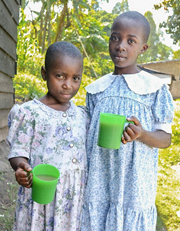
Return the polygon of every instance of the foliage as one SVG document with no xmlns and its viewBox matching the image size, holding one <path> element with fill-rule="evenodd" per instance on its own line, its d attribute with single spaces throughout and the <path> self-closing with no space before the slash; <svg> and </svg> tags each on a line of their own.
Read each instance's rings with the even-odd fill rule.
<svg viewBox="0 0 180 231">
<path fill-rule="evenodd" d="M 40 98 L 44 95 L 46 94 L 47 90 L 46 86 L 46 82 L 42 80 L 31 74 L 25 73 L 18 73 L 13 80 L 13 84 L 15 89 L 16 100 L 19 101 L 27 101 L 32 99 L 36 97 L 36 98 Z"/>
<path fill-rule="evenodd" d="M 179 59 L 180 55 L 180 50 L 176 50 L 178 51 L 174 51 L 173 54 L 173 59 Z"/>
<path fill-rule="evenodd" d="M 112 23 L 115 17 L 120 13 L 129 10 L 128 2 L 127 0 L 117 3 L 113 9 L 111 14 L 101 10 L 99 7 L 99 0 L 93 0 L 89 1 L 81 0 L 65 0 L 61 1 L 53 0 L 48 1 L 42 0 L 34 0 L 32 1 L 41 3 L 41 8 L 40 12 L 31 12 L 36 14 L 37 18 L 33 16 L 32 20 L 27 20 L 23 10 L 21 8 L 20 17 L 20 21 L 18 29 L 18 45 L 17 49 L 18 57 L 18 71 L 35 75 L 40 78 L 41 78 L 39 70 L 43 62 L 44 53 L 50 44 L 57 40 L 65 40 L 71 42 L 78 47 L 86 59 L 84 67 L 84 74 L 90 77 L 98 78 L 104 74 L 112 71 L 112 66 L 109 55 L 108 48 L 108 43 Z M 160 32 L 158 32 L 151 12 L 147 12 L 145 15 L 149 20 L 151 27 L 151 32 L 149 40 L 149 48 L 146 53 L 138 58 L 138 63 L 143 63 L 167 59 L 172 56 L 172 50 L 159 41 Z M 28 7 L 28 2 L 31 0 L 23 0 L 23 7 Z"/>
<path fill-rule="evenodd" d="M 121 2 L 117 2 L 112 11 L 113 16 L 115 14 L 119 14 L 124 12 L 129 11 L 129 7 L 128 2 L 127 0 L 122 0 Z"/>
<path fill-rule="evenodd" d="M 161 42 L 160 41 L 159 37 L 160 35 L 160 31 L 158 34 L 157 31 L 156 24 L 155 24 L 152 13 L 149 11 L 148 10 L 145 14 L 145 16 L 149 22 L 151 30 L 148 42 L 148 46 L 149 46 L 148 50 L 142 55 L 138 58 L 138 63 L 144 63 L 156 61 L 167 60 L 171 55 L 172 57 L 172 52 L 173 52 L 171 48 L 165 45 Z"/>
<path fill-rule="evenodd" d="M 97 78 L 103 75 L 102 71 L 103 71 L 102 65 L 107 64 L 105 69 L 103 70 L 107 73 L 110 71 L 108 63 L 109 63 L 108 42 L 109 38 L 106 34 L 106 31 L 103 30 L 104 26 L 104 24 L 108 25 L 109 23 L 105 20 L 104 16 L 105 15 L 101 16 L 101 13 L 97 12 L 97 14 L 94 10 L 90 10 L 88 14 L 84 14 L 83 18 L 84 18 L 83 22 L 81 26 L 81 30 L 78 29 L 78 24 L 76 20 L 72 20 L 73 26 L 73 28 L 70 27 L 65 30 L 64 38 L 63 39 L 71 42 L 79 48 L 84 57 L 84 73 L 89 76 Z M 104 22 L 101 22 L 101 17 L 103 17 Z M 96 13 L 97 17 L 93 17 Z"/>
<path fill-rule="evenodd" d="M 179 43 L 180 37 L 180 29 L 179 25 L 180 13 L 180 7 L 179 0 L 164 0 L 159 4 L 155 5 L 155 9 L 157 9 L 157 10 L 163 7 L 166 12 L 169 12 L 171 10 L 174 12 L 169 16 L 168 17 L 167 22 L 164 22 L 160 24 L 160 28 L 161 27 L 167 28 L 166 29 L 167 34 L 171 34 L 171 38 L 174 40 L 173 44 Z"/>
<path fill-rule="evenodd" d="M 98 7 L 98 1 L 92 0 L 93 1 L 77 0 L 65 0 L 61 1 L 57 0 L 51 0 L 47 1 L 43 0 L 38 0 L 34 1 L 40 3 L 41 7 L 40 11 L 38 12 L 32 12 L 35 13 L 37 17 L 32 20 L 34 28 L 37 31 L 34 35 L 34 40 L 35 38 L 38 42 L 38 46 L 42 48 L 42 53 L 44 53 L 47 47 L 52 43 L 63 40 L 64 35 L 67 28 L 71 27 L 71 30 L 73 27 L 73 23 L 74 19 L 77 22 L 78 26 L 78 30 L 80 30 L 81 26 L 81 22 L 83 22 L 83 18 L 84 14 L 90 10 L 92 5 L 93 9 L 94 8 Z M 106 0 L 101 0 L 104 1 Z"/>
<path fill-rule="evenodd" d="M 180 211 L 180 186 L 179 182 L 180 178 L 172 167 L 172 166 L 176 166 L 180 164 L 180 142 L 179 144 L 180 136 L 180 101 L 176 100 L 175 103 L 176 107 L 175 110 L 175 114 L 172 127 L 172 142 L 170 147 L 166 149 L 161 149 L 159 153 L 159 161 L 158 182 L 156 202 L 157 208 L 161 215 L 161 217 L 167 227 L 168 231 L 180 230 L 179 223 L 180 225 L 180 219 L 177 215 L 177 212 Z"/>
<path fill-rule="evenodd" d="M 18 71 L 25 73 L 30 73 L 30 74 L 38 76 L 40 79 L 40 67 L 42 66 L 43 62 L 43 56 L 39 51 L 39 47 L 37 42 L 38 41 L 33 38 L 34 29 L 31 22 L 30 21 L 26 21 L 26 17 L 23 9 L 21 9 L 19 22 L 18 31 L 17 49 L 18 63 Z"/>
</svg>

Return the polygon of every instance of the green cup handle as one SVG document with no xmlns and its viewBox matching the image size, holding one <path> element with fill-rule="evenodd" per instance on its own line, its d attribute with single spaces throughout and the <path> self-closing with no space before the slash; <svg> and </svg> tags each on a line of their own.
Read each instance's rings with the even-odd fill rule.
<svg viewBox="0 0 180 231">
<path fill-rule="evenodd" d="M 126 119 L 125 123 L 129 123 L 134 124 L 134 122 L 132 121 L 127 121 Z"/>
<path fill-rule="evenodd" d="M 29 171 L 23 170 L 28 173 L 33 173 L 32 169 L 31 171 Z"/>
</svg>

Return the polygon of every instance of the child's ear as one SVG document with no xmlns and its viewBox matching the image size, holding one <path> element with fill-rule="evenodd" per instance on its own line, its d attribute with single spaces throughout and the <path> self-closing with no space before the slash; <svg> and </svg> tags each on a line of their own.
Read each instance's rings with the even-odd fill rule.
<svg viewBox="0 0 180 231">
<path fill-rule="evenodd" d="M 41 69 L 41 73 L 43 80 L 47 81 L 46 80 L 46 70 L 44 66 L 42 66 Z"/>
<path fill-rule="evenodd" d="M 141 54 L 145 52 L 148 48 L 148 44 L 144 44 L 142 50 L 141 49 Z"/>
</svg>

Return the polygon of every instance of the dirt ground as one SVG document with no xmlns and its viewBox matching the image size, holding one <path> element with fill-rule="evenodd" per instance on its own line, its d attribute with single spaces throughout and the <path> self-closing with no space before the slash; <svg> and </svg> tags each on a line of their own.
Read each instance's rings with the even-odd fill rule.
<svg viewBox="0 0 180 231">
<path fill-rule="evenodd" d="M 8 159 L 9 148 L 5 141 L 1 141 L 3 142 L 0 142 L 0 231 L 10 231 L 12 230 L 12 226 L 14 219 L 14 214 L 17 195 L 19 186 L 15 179 L 15 177 L 14 172 L 10 166 Z M 161 220 L 159 216 L 158 215 L 157 229 L 155 230 L 160 231 L 166 231 L 166 229 L 163 225 Z"/>
<path fill-rule="evenodd" d="M 16 201 L 17 193 L 19 186 L 15 179 L 14 171 L 11 168 L 7 157 L 8 157 L 9 148 L 5 141 L 1 141 L 3 142 L 0 142 L 0 230 L 3 231 L 7 231 L 12 230 L 12 225 L 14 218 L 14 212 Z"/>
</svg>

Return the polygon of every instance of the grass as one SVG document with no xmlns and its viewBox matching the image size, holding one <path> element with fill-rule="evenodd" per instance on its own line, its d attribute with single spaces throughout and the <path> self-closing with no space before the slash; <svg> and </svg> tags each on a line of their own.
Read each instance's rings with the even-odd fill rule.
<svg viewBox="0 0 180 231">
<path fill-rule="evenodd" d="M 8 202 L 6 201 L 3 205 L 2 207 L 3 213 L 2 217 L 0 217 L 0 230 L 7 231 L 11 231 L 13 226 L 14 219 L 15 209 L 17 194 L 17 193 L 19 186 L 17 183 L 9 183 L 8 186 L 7 192 Z"/>
<path fill-rule="evenodd" d="M 167 229 L 166 229 L 163 221 L 159 213 L 157 216 L 157 218 L 156 231 L 167 231 Z"/>
<path fill-rule="evenodd" d="M 168 231 L 180 231 L 180 217 L 178 217 L 177 212 L 180 211 L 180 177 L 175 170 L 172 169 L 172 166 L 179 165 L 180 163 L 180 99 L 174 102 L 176 106 L 175 109 L 175 114 L 172 127 L 173 132 L 172 135 L 172 143 L 170 147 L 166 149 L 161 149 L 159 153 L 159 161 L 158 178 L 158 182 L 156 202 L 157 208 L 163 222 L 167 228 Z"/>
</svg>

